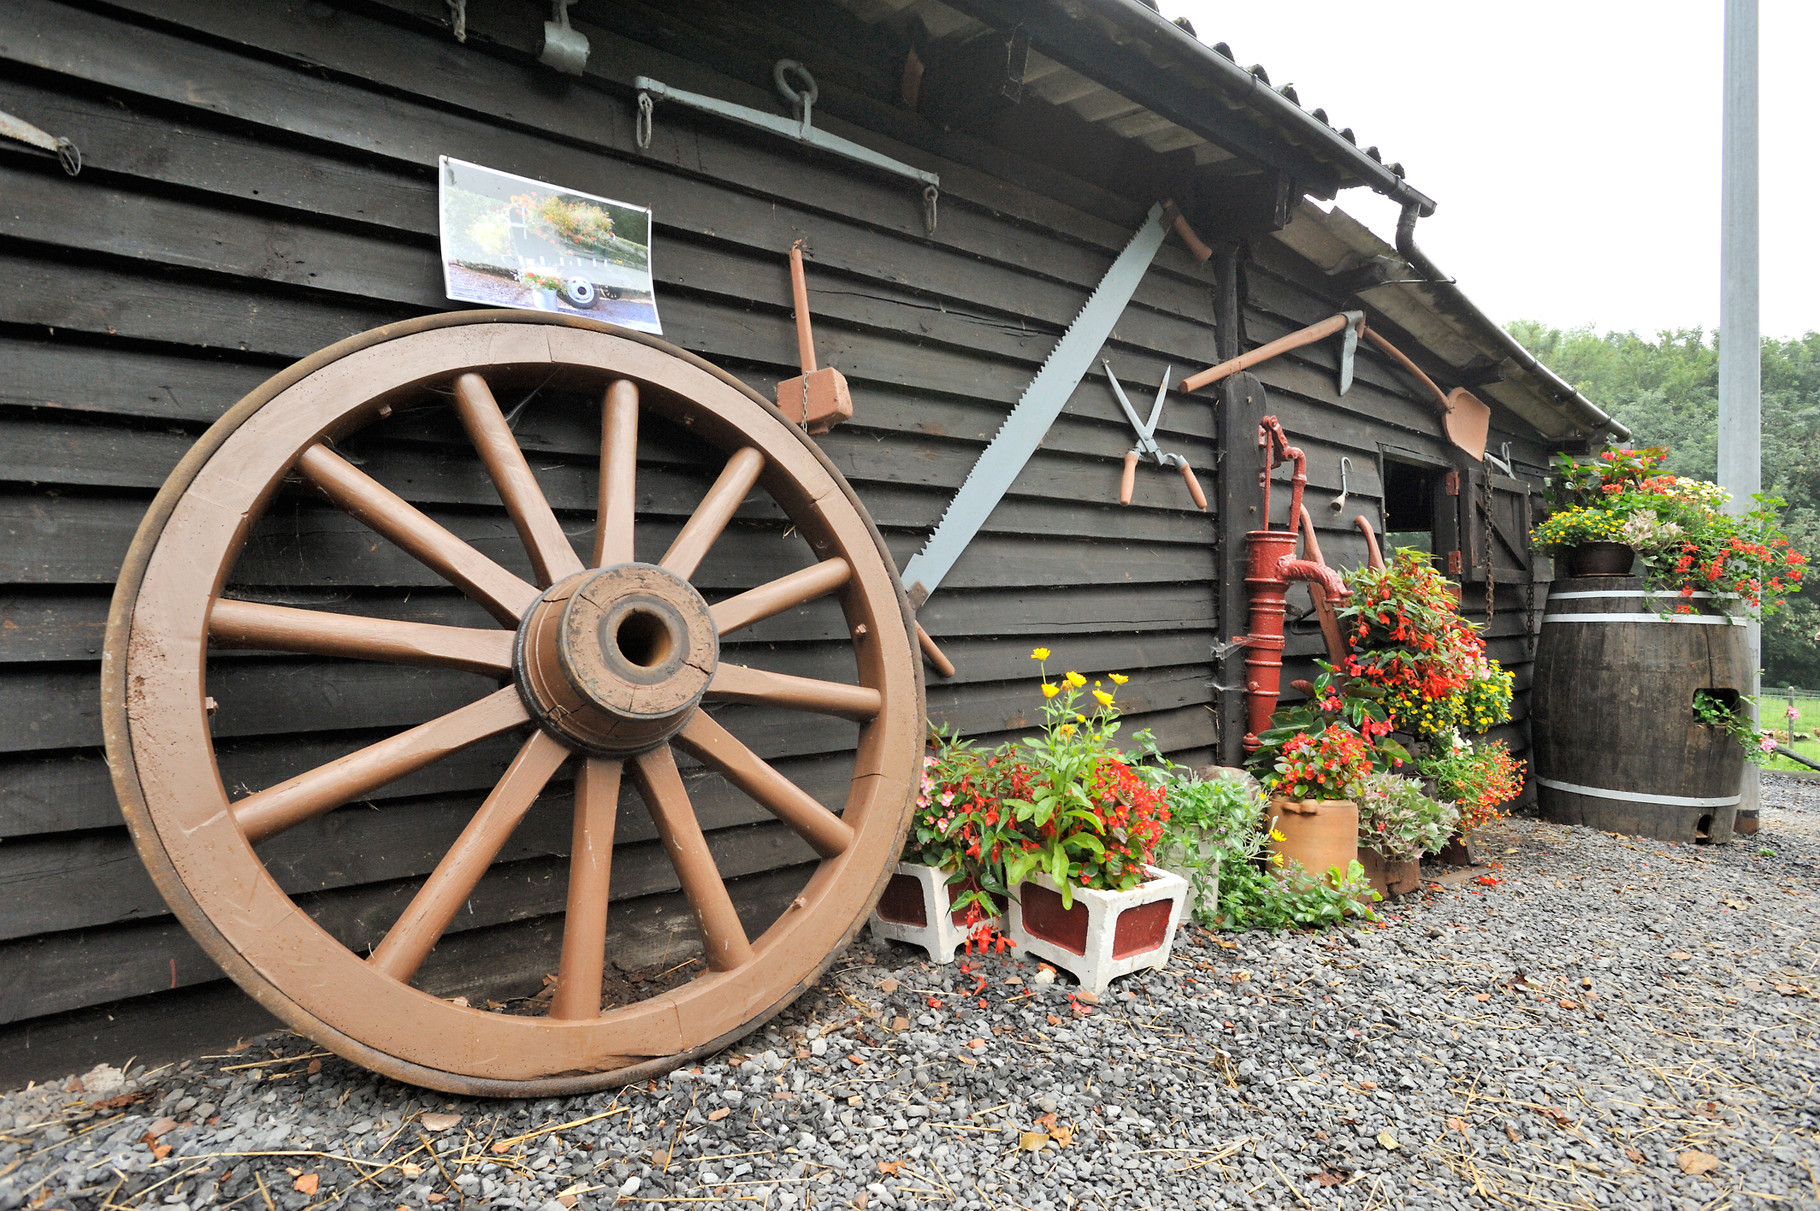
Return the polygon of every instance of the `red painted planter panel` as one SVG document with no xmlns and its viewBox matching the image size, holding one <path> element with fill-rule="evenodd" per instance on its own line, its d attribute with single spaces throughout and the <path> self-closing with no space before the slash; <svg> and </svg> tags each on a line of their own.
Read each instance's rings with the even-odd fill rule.
<svg viewBox="0 0 1820 1211">
<path fill-rule="evenodd" d="M 1174 906 L 1174 900 L 1164 899 L 1122 911 L 1115 922 L 1112 956 L 1115 960 L 1157 949 L 1166 939 Z"/>
<path fill-rule="evenodd" d="M 1071 909 L 1064 908 L 1060 894 L 1033 882 L 1025 882 L 1020 891 L 1023 924 L 1028 933 L 1079 955 L 1084 955 L 1088 924 L 1088 913 L 1085 904 L 1077 901 Z"/>
<path fill-rule="evenodd" d="M 915 877 L 903 874 L 894 874 L 888 883 L 875 910 L 883 920 L 896 924 L 923 927 L 928 924 L 922 889 Z"/>
</svg>

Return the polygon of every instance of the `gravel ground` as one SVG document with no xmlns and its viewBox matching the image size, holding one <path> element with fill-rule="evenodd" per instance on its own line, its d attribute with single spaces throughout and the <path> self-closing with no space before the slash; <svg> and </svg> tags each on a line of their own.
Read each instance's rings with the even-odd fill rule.
<svg viewBox="0 0 1820 1211">
<path fill-rule="evenodd" d="M 288 1034 L 151 1073 L 105 1071 L 0 1097 L 0 1209 L 43 1207 L 500 1207 L 539 1210 L 668 1204 L 809 1208 L 954 1206 L 979 1209 L 1245 1207 L 1820 1207 L 1819 983 L 1820 785 L 1767 778 L 1763 833 L 1718 849 L 1689 849 L 1519 819 L 1486 830 L 1493 866 L 1389 910 L 1380 925 L 1325 935 L 1214 937 L 1192 930 L 1166 970 L 1124 980 L 1095 1005 L 1009 955 L 933 969 L 905 947 L 860 941 L 817 990 L 766 1029 L 715 1061 L 620 1093 L 526 1103 L 456 1100 L 378 1080 Z"/>
</svg>

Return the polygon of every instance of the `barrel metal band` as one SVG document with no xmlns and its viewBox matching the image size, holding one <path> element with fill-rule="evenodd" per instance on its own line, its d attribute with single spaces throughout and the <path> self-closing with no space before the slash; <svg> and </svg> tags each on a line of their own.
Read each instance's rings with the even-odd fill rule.
<svg viewBox="0 0 1820 1211">
<path fill-rule="evenodd" d="M 1552 622 L 1627 622 L 1646 623 L 1657 622 L 1730 626 L 1744 624 L 1724 615 L 1671 615 L 1665 616 L 1651 613 L 1549 613 L 1543 615 L 1542 622 L 1546 624 Z"/>
<path fill-rule="evenodd" d="M 1639 590 L 1633 591 L 1577 591 L 1549 593 L 1549 601 L 1577 599 L 1626 598 L 1647 598 L 1673 600 L 1686 600 L 1677 593 L 1669 593 Z M 1739 595 L 1735 593 L 1713 593 L 1701 591 L 1688 595 L 1693 599 L 1709 599 L 1713 598 L 1734 599 Z"/>
<path fill-rule="evenodd" d="M 1689 797 L 1647 794 L 1638 792 L 1618 791 L 1563 782 L 1537 776 L 1537 783 L 1547 788 L 1600 799 L 1675 806 L 1719 808 L 1738 805 L 1741 801 L 1741 794 L 1716 797 Z"/>
</svg>

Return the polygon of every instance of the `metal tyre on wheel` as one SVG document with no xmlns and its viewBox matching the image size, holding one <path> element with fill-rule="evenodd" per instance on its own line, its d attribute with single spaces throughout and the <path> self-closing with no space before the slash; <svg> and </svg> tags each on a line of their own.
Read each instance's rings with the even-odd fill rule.
<svg viewBox="0 0 1820 1211">
<path fill-rule="evenodd" d="M 732 1041 L 785 1007 L 819 974 L 862 922 L 896 862 L 920 777 L 923 703 L 913 626 L 888 552 L 855 495 L 819 450 L 768 403 L 720 370 L 663 342 L 589 321 L 524 313 L 468 312 L 401 323 L 345 340 L 283 372 L 226 413 L 173 472 L 130 547 L 109 622 L 102 680 L 106 739 L 117 791 L 140 853 L 172 909 L 221 968 L 284 1022 L 353 1061 L 409 1083 L 475 1095 L 547 1096 L 640 1079 Z M 503 738 L 516 747 L 503 773 L 425 876 L 404 888 L 381 938 L 360 954 L 280 884 L 269 842 L 358 802 L 447 757 Z M 217 711 L 210 680 L 246 651 L 417 666 L 476 685 L 470 701 L 257 790 L 225 784 L 211 733 L 232 732 L 231 703 Z M 573 775 L 571 844 L 554 991 L 541 1011 L 491 1012 L 436 996 L 413 981 L 540 796 L 560 774 Z M 442 581 L 478 625 L 443 625 L 356 609 L 334 591 L 306 609 L 238 589 L 236 570 L 267 509 L 302 494 L 329 501 L 367 532 L 360 551 L 397 548 Z M 622 779 L 643 803 L 703 945 L 693 980 L 602 1004 L 608 905 Z M 355 464 L 360 431 L 387 418 L 444 417 L 451 408 L 528 558 L 491 557 Z M 806 844 L 801 890 L 766 924 L 747 930 L 698 819 L 683 773 L 733 786 Z M 563 390 L 599 409 L 599 486 L 589 503 L 592 558 L 577 554 L 495 397 Z M 742 710 L 790 711 L 852 729 L 851 774 L 819 800 L 717 722 Z M 787 675 L 727 662 L 721 645 L 762 620 L 820 610 L 856 673 L 854 682 Z M 785 537 L 808 544 L 794 567 L 767 553 L 762 582 L 737 592 L 697 587 L 698 570 L 753 488 Z M 640 430 L 711 452 L 718 473 L 678 528 L 640 526 L 641 474 L 675 475 L 640 465 Z M 631 881 L 648 892 L 663 858 L 649 841 Z"/>
</svg>

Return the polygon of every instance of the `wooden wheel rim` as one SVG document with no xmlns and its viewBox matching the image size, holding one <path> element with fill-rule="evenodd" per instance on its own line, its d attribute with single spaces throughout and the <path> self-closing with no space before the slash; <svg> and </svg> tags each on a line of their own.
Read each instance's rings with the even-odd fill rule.
<svg viewBox="0 0 1820 1211">
<path fill-rule="evenodd" d="M 230 410 L 181 462 L 155 501 L 128 553 L 111 612 L 103 664 L 104 724 L 115 786 L 141 855 L 174 912 L 225 971 L 281 1020 L 355 1062 L 408 1082 L 468 1094 L 536 1096 L 581 1091 L 641 1078 L 738 1038 L 780 1010 L 820 973 L 863 921 L 897 859 L 920 772 L 923 704 L 912 624 L 889 552 L 833 464 L 771 405 L 711 365 L 655 339 L 590 321 L 522 313 L 469 312 L 431 317 L 374 330 L 330 347 L 279 375 Z M 515 1017 L 453 1005 L 380 972 L 325 932 L 279 888 L 237 823 L 214 759 L 202 689 L 211 608 L 251 527 L 299 456 L 317 442 L 359 429 L 401 392 L 502 366 L 533 367 L 590 380 L 630 379 L 652 405 L 724 451 L 756 446 L 765 459 L 759 481 L 823 558 L 846 559 L 852 573 L 839 594 L 865 687 L 877 693 L 878 712 L 861 726 L 853 779 L 842 818 L 852 837 L 843 852 L 823 860 L 793 905 L 750 945 L 751 958 L 662 995 L 590 1018 Z"/>
</svg>

